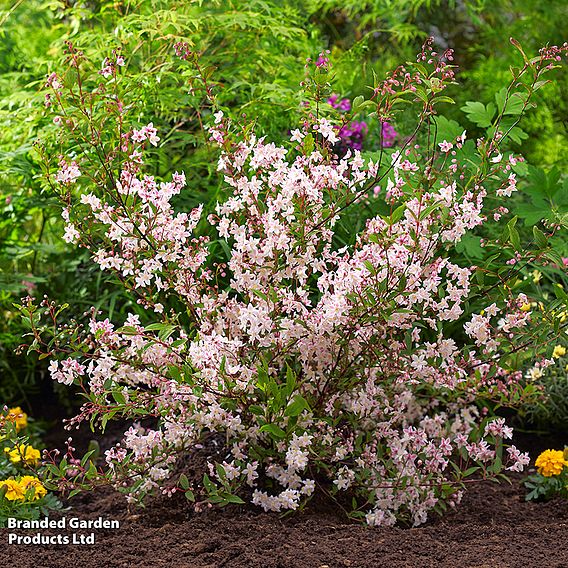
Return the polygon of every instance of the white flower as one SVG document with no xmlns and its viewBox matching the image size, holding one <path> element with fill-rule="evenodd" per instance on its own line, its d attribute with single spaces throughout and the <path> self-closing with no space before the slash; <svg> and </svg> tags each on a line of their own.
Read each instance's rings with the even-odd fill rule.
<svg viewBox="0 0 568 568">
<path fill-rule="evenodd" d="M 301 143 L 305 135 L 305 134 L 300 131 L 299 129 L 296 129 L 291 132 L 292 135 L 290 139 L 292 142 L 296 142 Z"/>
<path fill-rule="evenodd" d="M 68 243 L 76 243 L 79 239 L 80 235 L 78 231 L 73 224 L 66 224 L 65 231 L 63 236 L 63 240 Z"/>
<path fill-rule="evenodd" d="M 339 137 L 335 134 L 334 129 L 331 123 L 327 119 L 321 118 L 316 128 L 324 138 L 328 140 L 331 144 L 335 144 L 339 141 Z"/>
</svg>

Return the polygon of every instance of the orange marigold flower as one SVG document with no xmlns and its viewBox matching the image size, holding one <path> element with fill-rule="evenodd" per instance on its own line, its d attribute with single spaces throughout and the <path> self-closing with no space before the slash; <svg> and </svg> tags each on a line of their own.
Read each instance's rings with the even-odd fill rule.
<svg viewBox="0 0 568 568">
<path fill-rule="evenodd" d="M 11 461 L 16 464 L 22 462 L 26 465 L 36 465 L 39 461 L 41 456 L 40 451 L 32 447 L 31 445 L 22 444 L 15 447 L 11 450 L 6 447 L 5 452 L 8 454 Z"/>
<path fill-rule="evenodd" d="M 21 407 L 17 406 L 8 410 L 8 413 L 5 418 L 8 421 L 15 423 L 16 430 L 19 431 L 27 427 L 28 423 L 28 417 L 26 413 L 22 411 Z"/>
<path fill-rule="evenodd" d="M 549 477 L 561 474 L 564 466 L 568 466 L 568 462 L 564 456 L 564 452 L 559 450 L 544 450 L 538 457 L 535 462 L 537 468 L 539 473 L 546 477 Z"/>
<path fill-rule="evenodd" d="M 5 498 L 11 501 L 24 500 L 25 495 L 25 491 L 20 484 L 20 483 L 13 479 L 7 479 L 9 480 L 0 481 L 0 489 L 6 486 Z"/>
<path fill-rule="evenodd" d="M 30 500 L 36 500 L 44 497 L 47 493 L 46 489 L 38 478 L 33 476 L 23 476 L 20 480 L 20 485 L 23 490 L 24 494 L 33 488 L 34 492 Z"/>
</svg>

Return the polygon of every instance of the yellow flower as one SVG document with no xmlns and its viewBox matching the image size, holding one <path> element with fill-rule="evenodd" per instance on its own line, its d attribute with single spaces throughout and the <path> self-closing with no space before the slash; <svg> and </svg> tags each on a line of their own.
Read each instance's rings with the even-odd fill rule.
<svg viewBox="0 0 568 568">
<path fill-rule="evenodd" d="M 14 422 L 16 427 L 16 430 L 19 431 L 27 427 L 28 423 L 28 417 L 26 413 L 22 411 L 21 407 L 16 407 L 9 409 L 6 419 L 7 421 Z"/>
<path fill-rule="evenodd" d="M 40 451 L 36 449 L 29 445 L 21 444 L 11 450 L 7 448 L 5 450 L 8 454 L 11 461 L 16 464 L 22 462 L 27 465 L 36 465 L 39 461 L 41 456 Z"/>
<path fill-rule="evenodd" d="M 555 450 L 544 450 L 538 457 L 535 462 L 537 468 L 539 473 L 546 477 L 550 477 L 562 473 L 563 467 L 568 465 L 568 461 L 565 460 L 563 451 Z"/>
<path fill-rule="evenodd" d="M 35 500 L 40 499 L 48 493 L 46 489 L 38 478 L 33 476 L 23 476 L 20 480 L 20 485 L 25 495 L 30 489 L 34 488 L 34 493 L 30 500 Z"/>
<path fill-rule="evenodd" d="M 532 274 L 532 278 L 534 283 L 537 284 L 539 283 L 542 277 L 542 273 L 540 271 L 536 270 L 535 270 L 530 274 Z"/>
<path fill-rule="evenodd" d="M 566 348 L 562 346 L 555 346 L 552 355 L 553 358 L 558 358 L 563 357 L 566 353 Z"/>
<path fill-rule="evenodd" d="M 24 500 L 25 492 L 21 485 L 15 479 L 9 479 L 4 481 L 0 481 L 0 489 L 5 486 L 7 489 L 5 494 L 5 498 L 11 501 Z"/>
<path fill-rule="evenodd" d="M 527 312 L 531 310 L 531 306 L 530 303 L 523 303 L 520 308 L 522 312 Z"/>
</svg>

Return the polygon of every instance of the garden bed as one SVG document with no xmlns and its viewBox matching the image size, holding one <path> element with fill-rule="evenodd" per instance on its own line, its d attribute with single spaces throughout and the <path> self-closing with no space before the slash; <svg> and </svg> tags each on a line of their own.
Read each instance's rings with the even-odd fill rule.
<svg viewBox="0 0 568 568">
<path fill-rule="evenodd" d="M 524 474 L 512 474 L 511 483 L 471 482 L 460 505 L 442 518 L 431 514 L 427 523 L 419 528 L 370 528 L 350 522 L 335 503 L 318 492 L 305 510 L 284 517 L 266 513 L 250 505 L 209 509 L 197 514 L 182 495 L 154 498 L 143 508 L 128 504 L 123 496 L 107 488 L 79 494 L 66 503 L 68 509 L 51 517 L 118 520 L 120 528 L 95 531 L 95 545 L 8 545 L 8 534 L 33 535 L 38 531 L 1 529 L 0 562 L 13 568 L 66 568 L 75 565 L 85 568 L 152 568 L 161 567 L 192 568 L 359 568 L 376 567 L 441 568 L 568 568 L 568 501 L 559 499 L 544 503 L 525 501 Z M 209 437 L 201 450 L 180 458 L 177 469 L 186 473 L 196 483 L 206 469 L 207 456 L 219 452 L 214 437 Z M 533 457 L 548 447 L 563 447 L 567 439 L 560 433 L 539 436 L 516 431 L 514 443 Z M 38 414 L 58 424 L 65 417 L 50 388 L 33 402 Z M 125 428 L 125 423 L 111 422 L 100 442 L 102 452 L 116 442 Z M 58 427 L 49 427 L 45 437 L 46 446 L 62 448 L 69 433 Z M 73 443 L 82 454 L 94 436 L 84 423 L 73 435 Z M 91 534 L 91 530 L 41 530 L 41 534 Z"/>
<path fill-rule="evenodd" d="M 466 494 L 459 508 L 442 519 L 434 518 L 421 528 L 371 529 L 349 523 L 337 512 L 318 505 L 293 517 L 281 518 L 276 515 L 230 507 L 224 510 L 209 510 L 200 514 L 193 514 L 181 498 L 155 500 L 145 510 L 129 509 L 121 495 L 107 491 L 81 495 L 73 499 L 67 517 L 118 519 L 120 529 L 97 531 L 95 546 L 44 546 L 6 545 L 8 529 L 3 529 L 3 545 L 0 549 L 0 560 L 13 568 L 36 567 L 54 568 L 71 566 L 117 568 L 175 566 L 179 568 L 248 567 L 269 568 L 326 567 L 430 567 L 497 568 L 536 567 L 559 568 L 568 566 L 568 503 L 564 501 L 537 503 L 524 501 L 525 492 L 518 476 L 511 484 L 475 483 Z M 31 534 L 35 532 L 19 530 L 17 534 Z"/>
</svg>

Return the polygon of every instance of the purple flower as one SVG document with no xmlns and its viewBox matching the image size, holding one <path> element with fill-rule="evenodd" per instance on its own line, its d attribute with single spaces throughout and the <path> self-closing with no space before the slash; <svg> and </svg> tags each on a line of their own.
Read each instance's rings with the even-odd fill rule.
<svg viewBox="0 0 568 568">
<path fill-rule="evenodd" d="M 382 147 L 390 147 L 394 146 L 398 133 L 391 124 L 387 122 L 382 122 Z"/>
<path fill-rule="evenodd" d="M 343 155 L 350 149 L 361 150 L 363 146 L 363 141 L 368 132 L 368 125 L 364 122 L 353 121 L 339 128 L 338 135 L 340 139 L 338 152 Z"/>
<path fill-rule="evenodd" d="M 362 121 L 352 121 L 337 129 L 340 141 L 337 145 L 336 149 L 339 155 L 345 155 L 349 149 L 362 150 L 364 139 L 368 133 L 368 127 L 366 123 Z M 395 145 L 398 133 L 392 125 L 387 122 L 382 122 L 382 146 L 389 148 Z M 327 99 L 327 103 L 341 112 L 347 112 L 351 110 L 351 101 L 347 98 L 340 99 L 338 94 L 334 93 Z"/>
<path fill-rule="evenodd" d="M 319 68 L 323 68 L 324 70 L 328 70 L 330 66 L 330 63 L 328 55 L 330 53 L 329 50 L 324 51 L 326 52 L 321 52 L 318 57 L 318 58 L 315 62 L 315 66 Z"/>
<path fill-rule="evenodd" d="M 338 101 L 339 97 L 337 94 L 332 94 L 327 101 L 332 107 L 342 112 L 348 112 L 351 108 L 351 104 L 350 99 L 344 98 Z"/>
</svg>

